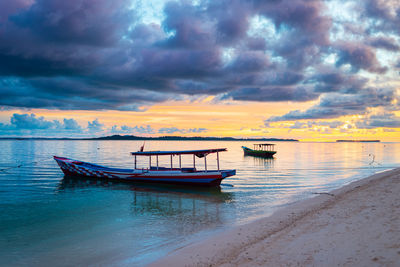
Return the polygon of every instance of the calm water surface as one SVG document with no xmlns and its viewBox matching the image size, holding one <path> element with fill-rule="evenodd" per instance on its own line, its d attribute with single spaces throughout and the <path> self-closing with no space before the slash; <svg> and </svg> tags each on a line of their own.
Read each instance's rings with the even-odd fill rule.
<svg viewBox="0 0 400 267">
<path fill-rule="evenodd" d="M 326 192 L 358 179 L 383 170 L 400 166 L 400 143 L 315 143 L 277 142 L 277 153 L 275 159 L 265 159 L 243 156 L 241 145 L 251 146 L 251 142 L 175 141 L 160 141 L 146 142 L 145 150 L 175 150 L 217 148 L 228 147 L 228 152 L 220 153 L 221 167 L 227 169 L 237 169 L 237 175 L 224 180 L 221 188 L 196 190 L 192 188 L 165 186 L 148 186 L 137 184 L 124 184 L 81 179 L 66 179 L 51 156 L 58 155 L 114 167 L 133 167 L 133 161 L 128 152 L 138 150 L 143 141 L 56 141 L 2 140 L 0 144 L 0 266 L 24 265 L 29 266 L 78 266 L 95 265 L 142 266 L 195 239 L 214 234 L 224 228 L 242 224 L 271 213 L 278 208 L 298 200 L 315 196 L 315 192 Z M 207 157 L 207 167 L 216 166 L 215 154 Z M 189 168 L 193 159 L 189 156 L 183 160 Z M 144 168 L 148 164 L 147 159 L 140 163 Z M 201 167 L 203 161 L 199 159 L 196 167 Z M 168 158 L 162 161 L 167 166 Z M 178 166 L 178 158 L 173 162 Z"/>
</svg>

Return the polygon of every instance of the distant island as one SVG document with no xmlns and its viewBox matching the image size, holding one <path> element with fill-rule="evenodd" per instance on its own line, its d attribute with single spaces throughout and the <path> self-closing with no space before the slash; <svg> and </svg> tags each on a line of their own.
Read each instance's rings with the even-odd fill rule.
<svg viewBox="0 0 400 267">
<path fill-rule="evenodd" d="M 336 140 L 336 142 L 380 142 L 380 140 Z"/>
<path fill-rule="evenodd" d="M 280 141 L 286 141 L 297 142 L 300 140 L 294 139 L 267 138 L 244 138 L 222 137 L 195 137 L 173 136 L 147 137 L 135 136 L 133 135 L 114 135 L 110 136 L 99 137 L 89 138 L 56 138 L 34 137 L 17 137 L 13 138 L 11 137 L 4 137 L 0 138 L 0 140 L 159 140 L 172 141 L 176 140 L 189 141 L 252 141 L 256 142 L 267 141 L 271 142 Z"/>
</svg>

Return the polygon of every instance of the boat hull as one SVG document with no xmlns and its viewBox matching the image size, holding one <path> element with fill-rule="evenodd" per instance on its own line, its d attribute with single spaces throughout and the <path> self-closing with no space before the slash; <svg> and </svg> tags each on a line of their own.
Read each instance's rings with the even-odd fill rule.
<svg viewBox="0 0 400 267">
<path fill-rule="evenodd" d="M 125 169 L 111 168 L 61 157 L 54 156 L 54 158 L 64 174 L 68 176 L 85 177 L 99 179 L 106 179 L 108 180 L 153 183 L 172 184 L 208 186 L 218 186 L 224 178 L 237 174 L 235 170 L 205 171 L 196 171 L 192 169 L 186 169 L 188 170 L 162 168 L 161 170 L 135 169 Z"/>
<path fill-rule="evenodd" d="M 244 152 L 245 155 L 255 156 L 258 157 L 269 158 L 273 158 L 274 154 L 276 154 L 276 151 L 267 151 L 255 150 L 242 146 L 242 148 Z"/>
</svg>

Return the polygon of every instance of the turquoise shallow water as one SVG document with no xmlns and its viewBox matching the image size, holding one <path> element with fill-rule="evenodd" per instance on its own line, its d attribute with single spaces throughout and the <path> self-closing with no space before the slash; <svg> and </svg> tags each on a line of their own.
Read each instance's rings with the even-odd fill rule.
<svg viewBox="0 0 400 267">
<path fill-rule="evenodd" d="M 222 168 L 237 170 L 237 175 L 224 180 L 220 189 L 199 189 L 169 186 L 149 186 L 137 184 L 124 184 L 82 179 L 66 179 L 53 159 L 53 155 L 64 156 L 113 167 L 133 167 L 133 159 L 129 155 L 129 151 L 136 151 L 144 143 L 140 141 L 51 141 L 1 140 L 0 145 L 0 266 L 20 265 L 31 266 L 64 266 L 95 265 L 142 266 L 189 242 L 193 239 L 210 235 L 227 227 L 243 224 L 257 218 L 268 215 L 278 208 L 298 200 L 315 196 L 315 192 L 326 192 L 379 171 L 400 166 L 400 143 L 319 143 L 277 142 L 277 153 L 275 159 L 263 159 L 244 156 L 240 145 L 251 146 L 251 142 L 177 141 L 160 141 L 146 142 L 145 150 L 178 150 L 228 147 L 228 152 L 220 154 Z M 208 168 L 216 166 L 215 154 L 207 158 Z M 185 161 L 190 167 L 193 161 L 189 156 Z M 166 158 L 161 163 L 167 164 L 170 160 Z M 147 160 L 139 163 L 146 167 Z M 198 160 L 197 166 L 201 167 L 202 161 Z"/>
</svg>

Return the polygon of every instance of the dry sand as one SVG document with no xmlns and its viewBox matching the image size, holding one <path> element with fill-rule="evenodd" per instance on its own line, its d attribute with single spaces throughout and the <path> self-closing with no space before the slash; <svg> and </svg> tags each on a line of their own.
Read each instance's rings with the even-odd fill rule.
<svg viewBox="0 0 400 267">
<path fill-rule="evenodd" d="M 333 191 L 328 194 L 321 194 L 313 198 L 301 201 L 293 204 L 276 212 L 271 216 L 226 231 L 213 237 L 177 250 L 165 257 L 149 265 L 152 266 L 306 266 L 400 266 L 400 168 L 394 170 L 383 172 L 355 182 Z"/>
</svg>

